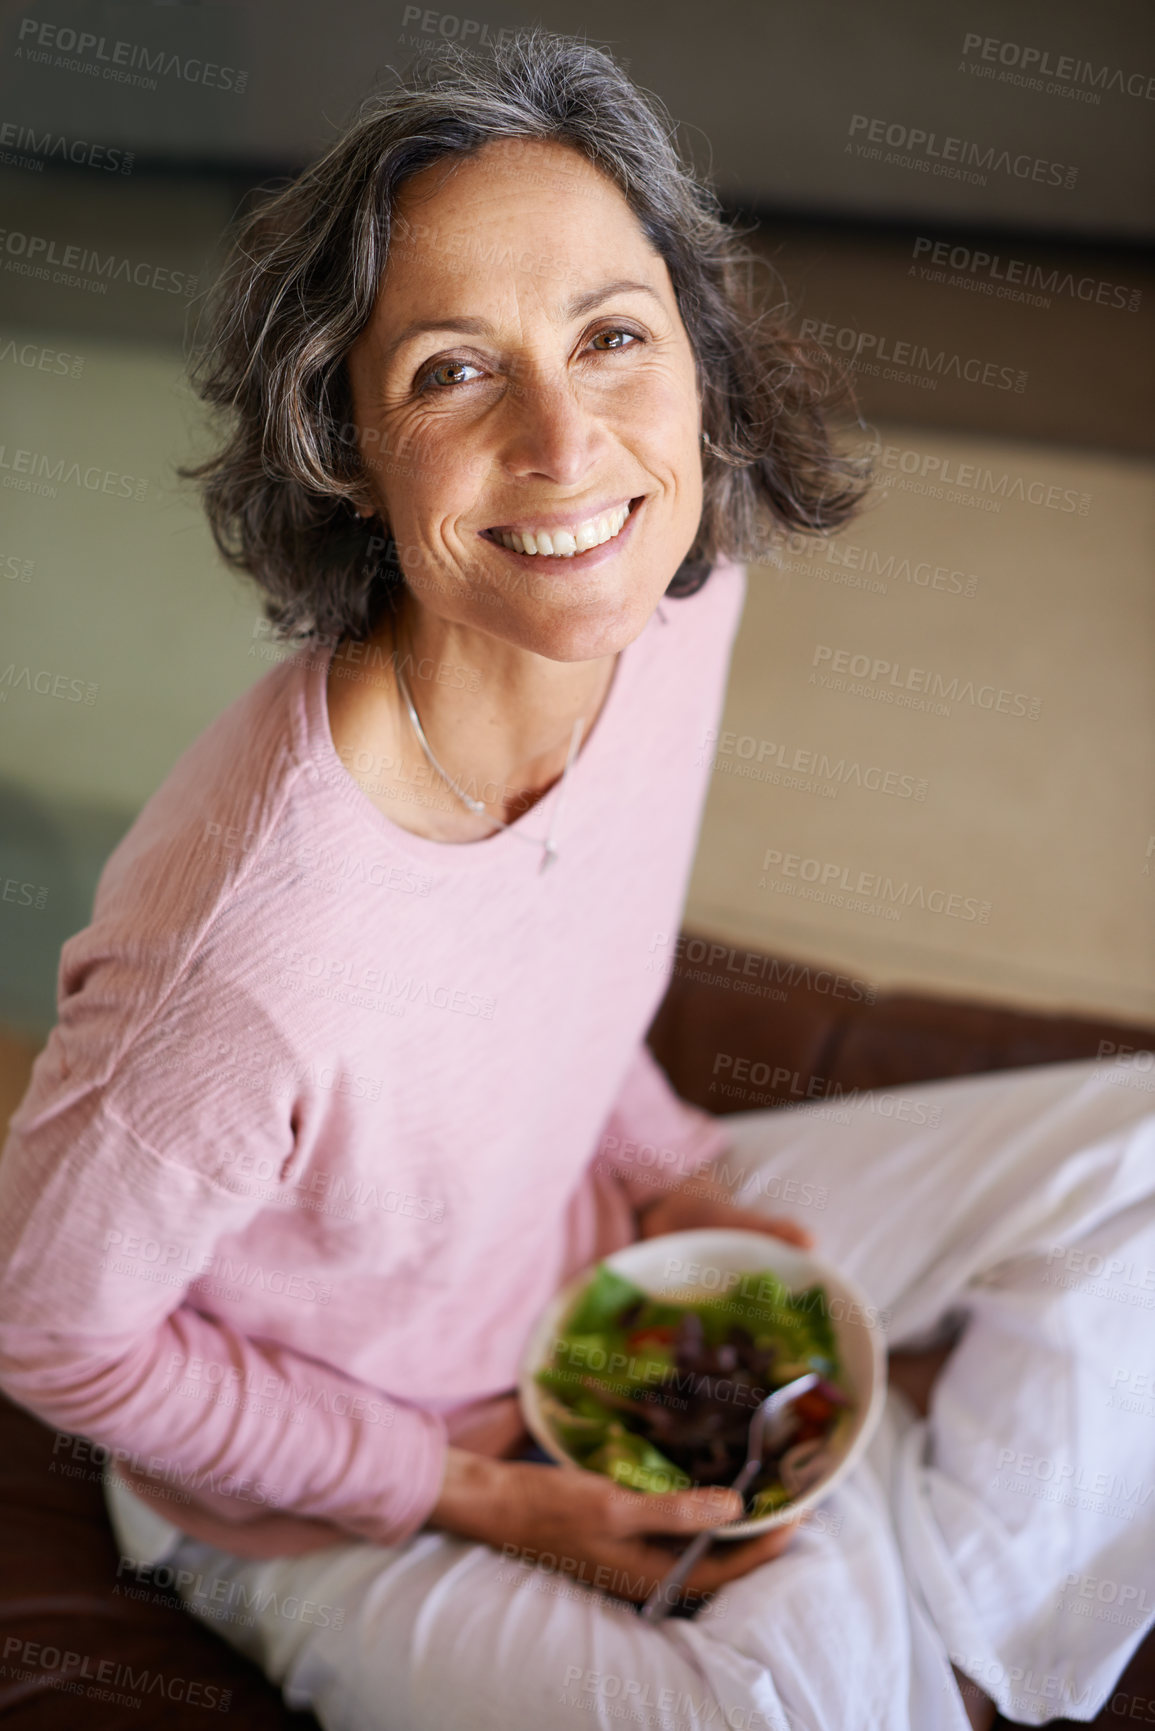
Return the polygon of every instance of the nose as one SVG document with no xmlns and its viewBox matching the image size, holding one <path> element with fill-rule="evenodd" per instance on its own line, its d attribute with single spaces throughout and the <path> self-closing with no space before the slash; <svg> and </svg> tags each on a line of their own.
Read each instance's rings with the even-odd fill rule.
<svg viewBox="0 0 1155 1731">
<path fill-rule="evenodd" d="M 603 458 L 609 438 L 602 421 L 583 405 L 568 381 L 535 381 L 515 386 L 506 398 L 505 413 L 508 417 L 503 455 L 507 473 L 520 480 L 546 479 L 557 485 L 572 487 L 581 484 Z"/>
</svg>

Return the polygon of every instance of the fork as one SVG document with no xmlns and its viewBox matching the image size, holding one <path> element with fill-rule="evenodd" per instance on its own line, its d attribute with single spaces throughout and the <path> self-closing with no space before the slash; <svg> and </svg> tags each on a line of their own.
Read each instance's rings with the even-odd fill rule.
<svg viewBox="0 0 1155 1731">
<path fill-rule="evenodd" d="M 746 1461 L 730 1488 L 742 1496 L 761 1468 L 766 1447 L 780 1436 L 785 1414 L 791 1403 L 821 1380 L 816 1373 L 810 1372 L 794 1379 L 766 1397 L 754 1412 L 748 1433 Z M 668 1615 L 673 1606 L 675 1590 L 683 1583 L 695 1564 L 711 1545 L 719 1529 L 703 1529 L 696 1535 L 663 1578 L 655 1586 L 639 1612 L 641 1620 L 653 1624 Z"/>
</svg>

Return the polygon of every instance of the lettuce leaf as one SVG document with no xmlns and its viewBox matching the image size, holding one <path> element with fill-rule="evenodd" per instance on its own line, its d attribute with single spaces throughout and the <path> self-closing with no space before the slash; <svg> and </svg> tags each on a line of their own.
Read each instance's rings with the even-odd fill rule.
<svg viewBox="0 0 1155 1731">
<path fill-rule="evenodd" d="M 603 1445 L 584 1462 L 587 1469 L 604 1473 L 618 1483 L 639 1491 L 658 1493 L 689 1488 L 691 1484 L 689 1476 L 671 1462 L 645 1439 L 615 1423 Z"/>
<path fill-rule="evenodd" d="M 603 1263 L 598 1266 L 593 1278 L 581 1296 L 575 1309 L 568 1319 L 567 1331 L 571 1334 L 590 1334 L 610 1329 L 620 1314 L 629 1304 L 646 1299 L 646 1293 Z"/>
</svg>

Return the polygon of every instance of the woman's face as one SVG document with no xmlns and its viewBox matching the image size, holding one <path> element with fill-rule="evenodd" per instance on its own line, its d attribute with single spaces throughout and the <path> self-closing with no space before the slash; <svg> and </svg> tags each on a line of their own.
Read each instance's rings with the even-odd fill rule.
<svg viewBox="0 0 1155 1731">
<path fill-rule="evenodd" d="M 618 190 L 580 155 L 559 144 L 515 140 L 490 143 L 476 156 L 427 168 L 402 188 L 387 269 L 373 317 L 348 357 L 355 421 L 368 476 L 364 503 L 389 525 L 410 590 L 434 613 L 561 662 L 613 654 L 637 637 L 695 538 L 702 508 L 699 404 L 693 355 L 667 272 Z"/>
</svg>

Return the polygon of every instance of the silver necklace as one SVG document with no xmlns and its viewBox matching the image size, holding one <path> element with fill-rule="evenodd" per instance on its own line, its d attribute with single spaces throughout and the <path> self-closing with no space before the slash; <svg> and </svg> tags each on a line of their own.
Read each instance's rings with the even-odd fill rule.
<svg viewBox="0 0 1155 1731">
<path fill-rule="evenodd" d="M 565 792 L 568 774 L 579 749 L 584 718 L 578 718 L 574 724 L 568 753 L 548 833 L 544 839 L 527 836 L 511 824 L 487 811 L 484 803 L 467 794 L 439 763 L 424 733 L 397 654 L 396 634 L 394 632 L 394 663 L 399 687 L 415 734 L 430 765 L 467 809 L 475 815 L 483 815 L 500 827 L 509 831 L 518 839 L 543 850 L 538 873 L 545 870 L 559 856 L 554 840 Z"/>
</svg>

